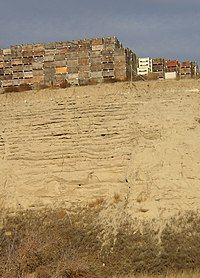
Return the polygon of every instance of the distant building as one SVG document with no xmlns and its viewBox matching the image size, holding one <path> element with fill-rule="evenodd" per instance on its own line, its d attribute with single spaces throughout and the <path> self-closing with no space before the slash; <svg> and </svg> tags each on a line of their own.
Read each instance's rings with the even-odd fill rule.
<svg viewBox="0 0 200 278">
<path fill-rule="evenodd" d="M 140 75 L 148 75 L 151 71 L 152 73 L 152 59 L 148 57 L 144 57 L 146 58 L 138 58 L 138 63 L 137 74 Z"/>
</svg>

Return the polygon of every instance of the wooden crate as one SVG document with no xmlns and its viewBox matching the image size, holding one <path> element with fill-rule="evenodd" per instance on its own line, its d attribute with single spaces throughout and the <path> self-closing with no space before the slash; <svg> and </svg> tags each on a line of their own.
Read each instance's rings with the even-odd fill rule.
<svg viewBox="0 0 200 278">
<path fill-rule="evenodd" d="M 93 51 L 91 52 L 90 53 L 90 59 L 95 58 L 101 57 L 102 59 L 102 51 Z"/>
<path fill-rule="evenodd" d="M 114 62 L 114 57 L 112 56 L 103 56 L 102 59 L 102 63 L 105 63 Z"/>
<path fill-rule="evenodd" d="M 33 57 L 37 58 L 38 57 L 44 57 L 45 53 L 44 51 L 34 51 L 33 53 Z"/>
<path fill-rule="evenodd" d="M 21 80 L 23 79 L 20 79 L 16 78 L 18 79 L 13 79 L 13 83 L 12 84 L 13 86 L 17 86 L 21 85 Z"/>
<path fill-rule="evenodd" d="M 67 64 L 66 60 L 62 60 L 64 61 L 54 61 L 54 66 L 57 67 L 66 67 Z"/>
<path fill-rule="evenodd" d="M 95 72 L 90 72 L 90 77 L 93 78 L 103 78 L 103 74 L 102 71 L 93 71 Z"/>
<path fill-rule="evenodd" d="M 28 78 L 23 79 L 23 84 L 32 85 L 33 85 L 33 78 L 30 77 Z"/>
<path fill-rule="evenodd" d="M 102 60 L 102 56 L 97 56 L 95 57 L 90 57 L 90 63 L 93 64 L 99 64 L 100 63 L 101 65 Z"/>
<path fill-rule="evenodd" d="M 89 58 L 78 58 L 78 65 L 80 66 L 84 66 L 89 65 L 89 60 L 90 62 Z"/>
<path fill-rule="evenodd" d="M 22 79 L 24 75 L 22 71 L 18 72 L 13 72 L 13 79 Z"/>
<path fill-rule="evenodd" d="M 57 53 L 56 51 L 56 54 L 61 54 L 66 56 L 66 55 L 68 52 L 68 47 L 66 46 L 67 47 L 63 47 L 59 49 L 56 49 Z"/>
<path fill-rule="evenodd" d="M 20 47 L 22 47 L 22 51 L 29 51 L 27 52 L 32 51 L 33 51 L 33 44 L 25 44 Z"/>
<path fill-rule="evenodd" d="M 4 55 L 3 59 L 4 57 L 4 62 L 10 62 L 11 64 L 12 56 L 10 55 Z"/>
<path fill-rule="evenodd" d="M 113 62 L 106 62 L 108 63 L 103 63 L 102 66 L 103 70 L 113 70 L 114 69 L 114 65 Z"/>
<path fill-rule="evenodd" d="M 11 48 L 11 54 L 13 58 L 23 57 L 22 56 L 22 46 L 20 45 L 14 45 L 16 46 L 11 46 L 10 50 Z"/>
<path fill-rule="evenodd" d="M 31 65 L 34 61 L 32 57 L 22 57 L 22 61 L 23 65 Z"/>
<path fill-rule="evenodd" d="M 43 63 L 41 62 L 33 62 L 32 64 L 33 70 L 39 70 L 43 69 Z"/>
<path fill-rule="evenodd" d="M 48 42 L 50 43 L 45 43 L 44 47 L 45 49 L 45 53 L 47 49 L 48 50 L 56 49 L 56 42 Z"/>
<path fill-rule="evenodd" d="M 55 69 L 55 73 L 58 74 L 65 74 L 69 71 L 68 70 L 66 66 L 64 67 L 58 67 Z"/>
<path fill-rule="evenodd" d="M 41 43 L 37 44 L 33 44 L 33 48 L 32 48 L 34 52 L 40 52 L 45 50 L 45 44 L 39 44 Z"/>
<path fill-rule="evenodd" d="M 101 63 L 97 64 L 91 64 L 90 67 L 91 72 L 101 71 L 102 69 L 103 68 Z"/>
<path fill-rule="evenodd" d="M 14 65 L 22 65 L 23 61 L 22 63 L 22 58 L 14 58 L 13 60 L 12 58 L 11 64 Z"/>
<path fill-rule="evenodd" d="M 80 79 L 89 78 L 90 76 L 90 71 L 86 71 L 80 72 L 79 70 L 78 75 L 79 80 Z"/>
<path fill-rule="evenodd" d="M 114 62 L 115 64 L 120 63 L 126 63 L 126 61 L 125 56 L 114 56 Z"/>
<path fill-rule="evenodd" d="M 57 53 L 59 54 L 55 54 L 55 55 L 54 58 L 55 56 L 55 61 L 61 61 L 65 60 L 65 54 L 63 54 Z"/>
<path fill-rule="evenodd" d="M 32 58 L 34 54 L 33 51 L 22 51 L 22 57 L 27 58 Z"/>
<path fill-rule="evenodd" d="M 2 87 L 6 87 L 13 86 L 13 80 L 12 79 L 10 80 L 2 80 Z"/>
<path fill-rule="evenodd" d="M 67 60 L 72 59 L 77 59 L 78 57 L 78 52 L 67 52 L 65 55 L 65 59 Z"/>
<path fill-rule="evenodd" d="M 44 74 L 45 76 L 49 75 L 50 76 L 55 74 L 56 70 L 53 66 L 52 68 L 48 67 L 50 68 L 44 68 Z"/>
<path fill-rule="evenodd" d="M 5 73 L 5 70 L 4 72 L 4 80 L 12 80 L 13 78 L 13 74 L 11 73 L 7 73 L 9 74 Z"/>
<path fill-rule="evenodd" d="M 105 49 L 105 45 L 92 45 L 92 51 L 99 51 L 97 52 L 104 50 Z"/>
<path fill-rule="evenodd" d="M 44 75 L 33 75 L 33 76 L 32 80 L 33 84 L 38 83 L 44 83 Z"/>
<path fill-rule="evenodd" d="M 183 74 L 187 73 L 191 74 L 192 73 L 192 69 L 190 68 L 181 68 L 180 71 L 180 73 L 184 73 Z"/>
<path fill-rule="evenodd" d="M 54 62 L 47 61 L 46 60 L 43 64 L 44 69 L 52 68 L 56 67 L 55 66 Z"/>
<path fill-rule="evenodd" d="M 33 76 L 33 72 L 31 71 L 27 71 L 23 73 L 23 77 L 26 78 L 32 78 Z"/>
<path fill-rule="evenodd" d="M 78 59 L 68 59 L 67 62 L 67 66 L 71 67 L 75 67 L 78 66 Z"/>
<path fill-rule="evenodd" d="M 103 77 L 115 77 L 115 75 L 114 70 L 103 70 L 102 74 L 103 72 Z"/>
<path fill-rule="evenodd" d="M 119 62 L 114 62 L 115 69 L 116 68 L 122 68 L 126 67 L 126 65 L 125 61 L 117 61 Z"/>
<path fill-rule="evenodd" d="M 94 45 L 103 45 L 104 43 L 104 38 L 93 38 L 95 39 L 91 39 L 91 43 L 92 47 Z"/>
<path fill-rule="evenodd" d="M 13 65 L 12 67 L 12 71 L 15 72 L 22 72 L 23 70 L 23 66 L 21 65 Z"/>
<path fill-rule="evenodd" d="M 74 67 L 71 67 L 67 66 L 68 72 L 70 74 L 78 74 L 79 70 L 78 66 Z"/>
<path fill-rule="evenodd" d="M 10 55 L 11 58 L 11 49 L 9 48 L 5 48 L 7 49 L 3 49 L 3 54 L 4 56 L 9 55 Z"/>
<path fill-rule="evenodd" d="M 23 71 L 26 71 L 24 72 L 28 71 L 32 71 L 33 69 L 32 64 L 27 64 L 29 65 L 23 65 Z"/>
<path fill-rule="evenodd" d="M 59 53 L 59 50 L 55 49 L 46 49 L 45 47 L 45 56 L 48 55 L 54 55 Z"/>
<path fill-rule="evenodd" d="M 163 71 L 164 69 L 164 65 L 153 65 L 152 68 L 153 72 Z"/>
<path fill-rule="evenodd" d="M 55 57 L 54 55 L 45 55 L 44 58 L 44 62 L 53 62 Z"/>
<path fill-rule="evenodd" d="M 90 65 L 80 66 L 79 64 L 78 69 L 81 73 L 82 72 L 86 71 L 90 71 Z"/>
<path fill-rule="evenodd" d="M 44 70 L 42 69 L 33 69 L 33 76 L 43 76 L 44 74 Z"/>
<path fill-rule="evenodd" d="M 7 61 L 6 63 L 4 60 L 4 68 L 11 68 L 12 66 L 11 61 Z"/>
<path fill-rule="evenodd" d="M 181 73 L 180 76 L 181 79 L 188 79 L 192 78 L 192 73 Z"/>
<path fill-rule="evenodd" d="M 90 56 L 90 51 L 85 51 L 79 50 L 77 53 L 77 58 L 89 58 Z"/>
<path fill-rule="evenodd" d="M 4 75 L 12 75 L 13 71 L 11 67 L 7 68 L 4 68 Z"/>
</svg>

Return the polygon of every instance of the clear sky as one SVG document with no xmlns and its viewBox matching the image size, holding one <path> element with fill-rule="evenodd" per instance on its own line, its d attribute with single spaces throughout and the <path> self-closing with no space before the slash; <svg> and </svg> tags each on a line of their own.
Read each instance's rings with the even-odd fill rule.
<svg viewBox="0 0 200 278">
<path fill-rule="evenodd" d="M 39 42 L 70 40 L 75 39 L 91 37 L 98 37 L 110 35 L 116 35 L 124 45 L 135 51 L 138 56 L 149 56 L 153 57 L 160 56 L 172 58 L 200 60 L 200 0 L 98 0 L 100 1 L 91 0 L 0 0 L 0 48 L 6 47 L 13 44 Z"/>
</svg>

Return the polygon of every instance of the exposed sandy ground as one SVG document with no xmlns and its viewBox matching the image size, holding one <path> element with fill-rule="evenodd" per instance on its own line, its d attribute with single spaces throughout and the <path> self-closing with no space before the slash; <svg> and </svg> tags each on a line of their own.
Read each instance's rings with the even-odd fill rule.
<svg viewBox="0 0 200 278">
<path fill-rule="evenodd" d="M 104 215 L 102 212 L 102 221 L 106 221 L 110 226 L 116 227 L 124 217 L 125 213 L 134 218 L 145 220 L 154 219 L 161 222 L 180 211 L 200 209 L 200 146 L 199 142 L 200 134 L 200 81 L 189 81 L 167 81 L 151 82 L 123 83 L 54 90 L 47 90 L 28 92 L 0 94 L 0 195 L 1 207 L 13 209 L 40 208 L 47 206 L 57 207 L 61 205 L 66 206 L 80 202 L 94 202 L 102 198 L 107 200 L 108 204 L 114 201 L 115 206 L 108 206 Z"/>
</svg>

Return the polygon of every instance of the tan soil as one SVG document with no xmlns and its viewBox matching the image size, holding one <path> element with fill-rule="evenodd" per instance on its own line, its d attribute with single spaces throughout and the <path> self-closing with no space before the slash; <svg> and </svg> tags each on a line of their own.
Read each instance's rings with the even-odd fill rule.
<svg viewBox="0 0 200 278">
<path fill-rule="evenodd" d="M 68 206 L 79 203 L 96 203 L 100 198 L 114 205 L 108 206 L 104 215 L 102 211 L 102 221 L 106 221 L 115 228 L 124 216 L 124 212 L 134 218 L 145 220 L 154 219 L 162 221 L 180 211 L 200 209 L 200 146 L 199 142 L 200 134 L 200 81 L 196 80 L 187 81 L 160 81 L 128 83 L 119 83 L 54 90 L 46 90 L 15 93 L 0 94 L 0 197 L 1 207 L 13 210 L 17 209 Z"/>
</svg>

